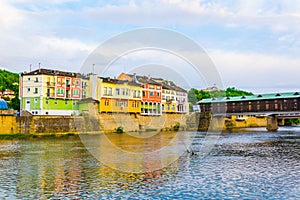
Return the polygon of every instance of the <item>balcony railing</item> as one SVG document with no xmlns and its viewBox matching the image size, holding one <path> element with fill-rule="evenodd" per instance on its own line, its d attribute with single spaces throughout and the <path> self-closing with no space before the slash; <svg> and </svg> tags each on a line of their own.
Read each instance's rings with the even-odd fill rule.
<svg viewBox="0 0 300 200">
<path fill-rule="evenodd" d="M 46 93 L 47 97 L 54 97 L 56 95 L 53 93 L 47 93 L 47 95 Z"/>
<path fill-rule="evenodd" d="M 47 86 L 50 87 L 54 87 L 55 86 L 54 82 L 47 82 Z"/>
</svg>

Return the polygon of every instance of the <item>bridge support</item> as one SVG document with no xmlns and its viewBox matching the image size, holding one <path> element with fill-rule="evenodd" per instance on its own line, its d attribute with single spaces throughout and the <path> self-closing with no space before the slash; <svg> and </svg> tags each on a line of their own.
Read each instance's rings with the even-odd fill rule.
<svg viewBox="0 0 300 200">
<path fill-rule="evenodd" d="M 267 119 L 267 130 L 270 131 L 277 131 L 278 129 L 278 124 L 277 117 L 275 116 L 268 116 Z"/>
<path fill-rule="evenodd" d="M 278 125 L 280 126 L 284 126 L 285 125 L 285 121 L 284 118 L 280 118 L 279 120 L 278 118 Z"/>
</svg>

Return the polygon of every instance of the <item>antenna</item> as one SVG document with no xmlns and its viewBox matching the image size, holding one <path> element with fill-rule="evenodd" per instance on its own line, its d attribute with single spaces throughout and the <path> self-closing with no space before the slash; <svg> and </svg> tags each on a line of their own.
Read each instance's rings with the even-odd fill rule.
<svg viewBox="0 0 300 200">
<path fill-rule="evenodd" d="M 95 64 L 93 64 L 93 66 L 92 73 L 95 74 Z"/>
<path fill-rule="evenodd" d="M 39 70 L 40 72 L 40 67 L 41 63 L 39 61 L 38 65 L 39 63 Z"/>
</svg>

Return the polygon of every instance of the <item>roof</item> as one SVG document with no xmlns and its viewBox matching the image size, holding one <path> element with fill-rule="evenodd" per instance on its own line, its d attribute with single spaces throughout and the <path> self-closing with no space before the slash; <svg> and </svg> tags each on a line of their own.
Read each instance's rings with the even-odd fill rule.
<svg viewBox="0 0 300 200">
<path fill-rule="evenodd" d="M 172 85 L 167 84 L 168 81 L 161 78 L 156 78 L 148 76 L 143 76 L 132 74 L 125 74 L 128 76 L 132 79 L 136 76 L 138 82 L 145 84 L 152 84 L 161 86 L 166 89 L 173 90 L 181 92 L 187 92 L 187 91 L 181 88 L 173 83 Z"/>
<path fill-rule="evenodd" d="M 263 94 L 248 96 L 229 97 L 216 98 L 212 98 L 204 99 L 198 102 L 198 104 L 213 103 L 221 103 L 230 102 L 249 101 L 270 100 L 277 99 L 296 98 L 300 98 L 300 92 L 289 92 L 285 93 L 277 93 L 267 94 Z"/>
<path fill-rule="evenodd" d="M 73 72 L 66 72 L 57 70 L 49 69 L 39 69 L 29 72 L 24 72 L 21 74 L 22 76 L 31 75 L 55 75 L 59 76 L 76 77 L 82 77 L 82 74 Z"/>
<path fill-rule="evenodd" d="M 109 77 L 100 77 L 103 81 L 104 82 L 108 83 L 121 84 L 127 83 L 129 85 L 135 86 L 139 86 L 142 85 L 133 81 L 123 80 L 114 79 Z"/>
</svg>

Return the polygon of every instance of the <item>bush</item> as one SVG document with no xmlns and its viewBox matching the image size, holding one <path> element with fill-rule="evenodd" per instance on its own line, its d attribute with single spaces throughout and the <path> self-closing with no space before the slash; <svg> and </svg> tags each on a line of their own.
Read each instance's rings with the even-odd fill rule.
<svg viewBox="0 0 300 200">
<path fill-rule="evenodd" d="M 122 126 L 120 126 L 116 128 L 116 132 L 119 133 L 123 133 L 124 131 Z"/>
<path fill-rule="evenodd" d="M 180 123 L 176 123 L 173 127 L 173 129 L 174 131 L 178 131 L 180 127 Z"/>
</svg>

